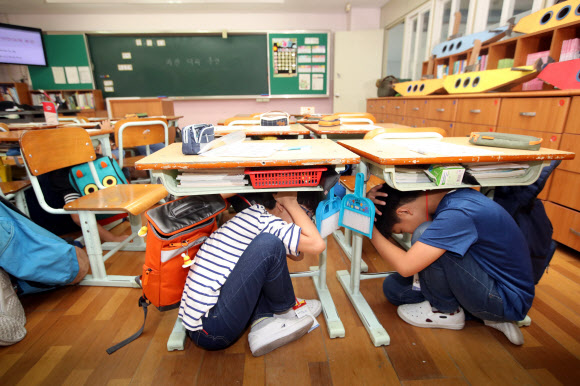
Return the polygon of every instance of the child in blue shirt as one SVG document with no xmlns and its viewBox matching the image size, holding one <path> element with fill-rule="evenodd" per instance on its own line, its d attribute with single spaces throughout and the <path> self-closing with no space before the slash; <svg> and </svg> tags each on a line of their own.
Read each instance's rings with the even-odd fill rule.
<svg viewBox="0 0 580 386">
<path fill-rule="evenodd" d="M 390 302 L 398 306 L 398 315 L 405 321 L 415 326 L 433 328 L 462 329 L 465 321 L 465 310 L 489 326 L 502 331 L 511 342 L 517 345 L 523 344 L 523 336 L 515 322 L 524 319 L 532 304 L 534 296 L 534 282 L 530 256 L 526 240 L 513 218 L 499 205 L 479 192 L 472 189 L 403 192 L 394 189 L 385 184 L 371 189 L 369 196 L 375 204 L 377 212 L 372 242 L 381 256 L 393 266 L 398 273 L 388 276 L 383 285 L 385 294 Z M 386 240 L 391 233 L 411 233 L 415 241 L 407 252 Z"/>
</svg>

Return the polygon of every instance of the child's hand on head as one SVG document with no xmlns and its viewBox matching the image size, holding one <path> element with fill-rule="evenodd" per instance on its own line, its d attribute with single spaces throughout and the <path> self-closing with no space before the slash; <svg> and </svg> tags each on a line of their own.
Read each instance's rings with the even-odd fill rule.
<svg viewBox="0 0 580 386">
<path fill-rule="evenodd" d="M 273 196 L 277 202 L 284 206 L 292 202 L 297 202 L 297 192 L 295 191 L 282 191 L 284 192 L 274 193 Z"/>
<path fill-rule="evenodd" d="M 387 202 L 378 199 L 377 197 L 388 197 L 388 194 L 383 192 L 379 192 L 378 190 L 383 186 L 381 185 L 377 185 L 372 188 L 371 188 L 367 194 L 367 198 L 371 199 L 371 200 L 375 205 L 375 211 L 378 215 L 382 215 L 382 211 L 381 213 L 376 206 L 377 205 L 385 205 L 386 203 Z"/>
<path fill-rule="evenodd" d="M 109 120 L 105 120 L 100 123 L 101 129 L 107 130 L 112 130 L 113 127 L 112 126 L 111 122 Z"/>
</svg>

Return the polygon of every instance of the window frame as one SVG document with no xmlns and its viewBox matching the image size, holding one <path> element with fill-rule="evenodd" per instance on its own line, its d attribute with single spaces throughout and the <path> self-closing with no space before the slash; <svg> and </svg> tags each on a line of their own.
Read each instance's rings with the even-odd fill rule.
<svg viewBox="0 0 580 386">
<path fill-rule="evenodd" d="M 433 25 L 433 19 L 434 15 L 433 10 L 433 2 L 429 2 L 423 6 L 418 8 L 411 13 L 405 16 L 404 35 L 401 75 L 402 78 L 420 79 L 422 74 L 417 74 L 418 78 L 415 76 L 414 72 L 417 67 L 417 60 L 420 60 L 421 63 L 428 59 L 431 49 L 430 44 L 427 44 L 423 56 L 419 57 L 419 42 L 420 32 L 423 28 L 423 14 L 429 11 L 429 16 L 427 30 L 427 42 L 432 41 Z M 415 41 L 413 53 L 409 52 L 411 51 L 412 23 L 416 20 L 417 24 L 417 33 L 414 37 Z"/>
</svg>

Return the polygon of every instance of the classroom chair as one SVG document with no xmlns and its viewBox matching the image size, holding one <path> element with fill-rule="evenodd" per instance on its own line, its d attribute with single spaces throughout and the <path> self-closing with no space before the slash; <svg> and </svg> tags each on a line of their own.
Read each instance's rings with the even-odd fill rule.
<svg viewBox="0 0 580 386">
<path fill-rule="evenodd" d="M 260 125 L 260 119 L 261 113 L 255 113 L 251 114 L 246 115 L 240 114 L 230 118 L 227 118 L 223 123 L 224 126 L 245 125 Z"/>
<path fill-rule="evenodd" d="M 80 123 L 84 123 L 76 117 L 64 116 L 58 116 L 58 121 L 61 122 L 70 122 L 79 124 Z"/>
<path fill-rule="evenodd" d="M 15 205 L 21 212 L 27 216 L 29 216 L 29 213 L 24 193 L 31 185 L 30 181 L 26 180 L 18 180 L 20 181 L 0 182 L 0 195 L 6 199 L 10 201 L 14 200 Z"/>
<path fill-rule="evenodd" d="M 130 276 L 114 275 L 107 275 L 105 261 L 119 250 L 145 251 L 145 240 L 137 235 L 142 226 L 141 214 L 166 196 L 167 192 L 163 185 L 127 184 L 120 184 L 104 188 L 100 182 L 92 161 L 97 159 L 89 134 L 81 127 L 67 127 L 59 129 L 27 131 L 20 139 L 20 143 L 27 173 L 41 207 L 48 212 L 54 214 L 79 214 L 81 227 L 92 272 L 79 284 L 96 286 L 139 287 L 134 280 L 136 273 Z M 67 204 L 62 208 L 53 208 L 47 204 L 38 180 L 38 176 L 58 169 L 80 164 L 87 163 L 100 190 L 81 197 Z M 96 218 L 96 214 L 111 214 L 128 213 L 132 232 L 127 239 L 119 243 L 106 243 L 102 246 L 98 233 Z M 111 251 L 103 256 L 103 248 Z"/>
<path fill-rule="evenodd" d="M 138 146 L 145 146 L 147 156 L 151 153 L 150 145 L 163 142 L 167 146 L 169 145 L 167 120 L 158 118 L 131 118 L 117 121 L 114 126 L 115 137 L 115 141 L 118 147 L 119 153 L 118 163 L 120 167 L 133 167 L 137 161 L 145 157 L 144 155 L 138 155 L 126 158 L 124 153 L 127 148 L 134 148 Z M 149 172 L 150 178 L 146 180 L 136 180 L 132 182 L 151 182 L 151 172 Z"/>
<path fill-rule="evenodd" d="M 4 123 L 0 123 L 0 132 L 8 132 L 9 130 L 8 125 Z"/>
<path fill-rule="evenodd" d="M 392 139 L 406 139 L 421 138 L 430 139 L 428 138 L 439 139 L 447 136 L 446 130 L 436 127 L 423 127 L 421 128 L 378 128 L 368 132 L 363 139 L 367 140 L 382 141 Z M 350 260 L 353 252 L 352 249 L 352 231 L 345 227 L 344 233 L 340 230 L 335 231 L 333 235 L 338 244 L 343 250 Z M 354 192 L 355 186 L 356 172 L 352 176 L 340 176 L 340 182 L 345 188 L 348 194 Z M 371 175 L 366 182 L 366 194 L 372 188 L 377 185 L 383 184 L 385 181 L 373 175 Z M 410 241 L 409 236 L 405 235 L 396 241 L 406 245 Z M 365 262 L 361 260 L 361 272 L 368 272 L 368 266 Z"/>
<path fill-rule="evenodd" d="M 324 127 L 338 126 L 344 124 L 367 124 L 372 125 L 376 123 L 376 118 L 372 114 L 368 113 L 335 113 L 335 114 L 324 116 L 319 120 L 318 125 Z"/>
</svg>

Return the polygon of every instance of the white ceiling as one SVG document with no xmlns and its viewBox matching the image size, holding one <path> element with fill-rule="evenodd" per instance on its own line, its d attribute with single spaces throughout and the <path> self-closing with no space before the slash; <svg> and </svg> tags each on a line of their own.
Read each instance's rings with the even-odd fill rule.
<svg viewBox="0 0 580 386">
<path fill-rule="evenodd" d="M 381 8 L 390 0 L 237 0 L 212 0 L 208 1 L 198 0 L 0 0 L 0 14 L 128 14 L 151 13 L 263 13 L 271 12 L 276 13 L 284 12 L 295 13 L 344 13 L 348 2 L 353 8 Z"/>
</svg>

